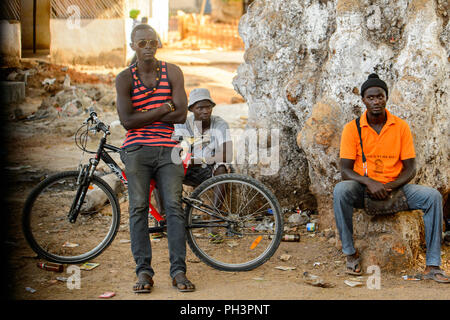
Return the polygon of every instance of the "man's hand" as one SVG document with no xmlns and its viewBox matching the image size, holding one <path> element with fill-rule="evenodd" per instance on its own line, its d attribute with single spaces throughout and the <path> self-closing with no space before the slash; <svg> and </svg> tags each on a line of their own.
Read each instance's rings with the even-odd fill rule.
<svg viewBox="0 0 450 320">
<path fill-rule="evenodd" d="M 366 186 L 368 191 L 369 195 L 375 199 L 379 200 L 383 200 L 384 199 L 388 196 L 390 191 L 392 191 L 393 190 L 385 187 L 387 186 L 382 183 L 369 178 L 367 178 Z"/>
<path fill-rule="evenodd" d="M 362 176 L 357 173 L 353 170 L 354 160 L 350 159 L 345 159 L 341 158 L 340 164 L 341 168 L 341 172 L 343 180 L 353 180 L 365 185 L 366 185 L 368 193 L 374 198 L 378 200 L 382 200 L 386 198 L 392 189 L 387 187 L 382 183 L 374 180 L 368 177 Z"/>
</svg>

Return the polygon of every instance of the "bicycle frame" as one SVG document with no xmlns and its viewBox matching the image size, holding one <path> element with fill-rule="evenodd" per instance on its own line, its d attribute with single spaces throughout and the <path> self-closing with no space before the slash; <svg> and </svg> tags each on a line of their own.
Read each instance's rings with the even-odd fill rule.
<svg viewBox="0 0 450 320">
<path fill-rule="evenodd" d="M 121 149 L 115 146 L 103 143 L 102 147 L 97 154 L 99 158 L 105 162 L 105 163 L 112 171 L 122 182 L 125 186 L 129 185 L 124 171 L 120 167 L 104 149 L 110 150 L 116 153 L 120 153 Z M 161 223 L 166 220 L 164 218 L 153 205 L 149 200 L 149 213 L 159 222 L 157 223 Z M 151 196 L 156 187 L 156 181 L 152 179 L 150 183 L 149 199 L 151 199 Z M 185 172 L 187 168 L 185 165 L 185 170 Z M 183 161 L 183 166 L 185 163 Z"/>
<path fill-rule="evenodd" d="M 128 184 L 125 172 L 121 168 L 108 153 L 107 150 L 117 153 L 121 152 L 121 148 L 106 143 L 107 133 L 104 133 L 101 139 L 94 157 L 89 159 L 89 164 L 83 166 L 80 172 L 79 178 L 80 186 L 78 189 L 76 198 L 69 214 L 69 220 L 73 223 L 75 222 L 88 188 L 90 179 L 94 173 L 98 164 L 102 160 L 122 182 L 126 188 Z M 202 228 L 206 226 L 211 227 L 223 227 L 225 225 L 213 224 L 217 222 L 232 222 L 232 221 L 223 216 L 219 216 L 212 212 L 214 210 L 200 201 L 183 196 L 182 201 L 187 204 L 219 220 L 208 220 L 207 224 L 197 223 L 189 225 L 189 228 Z M 165 219 L 152 204 L 150 200 L 153 192 L 156 188 L 156 181 L 152 179 L 150 182 L 149 199 L 149 212 L 154 219 L 158 222 L 159 226 L 149 228 L 149 233 L 162 232 L 165 227 Z M 187 152 L 182 162 L 185 175 L 190 161 L 191 159 L 191 153 Z"/>
</svg>

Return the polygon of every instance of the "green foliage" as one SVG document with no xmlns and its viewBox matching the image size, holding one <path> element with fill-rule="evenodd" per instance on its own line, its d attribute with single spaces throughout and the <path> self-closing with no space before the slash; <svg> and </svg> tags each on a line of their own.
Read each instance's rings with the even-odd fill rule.
<svg viewBox="0 0 450 320">
<path fill-rule="evenodd" d="M 135 19 L 137 19 L 138 15 L 139 17 L 140 12 L 141 11 L 137 9 L 133 9 L 131 10 L 130 10 L 129 14 L 130 18 Z"/>
</svg>

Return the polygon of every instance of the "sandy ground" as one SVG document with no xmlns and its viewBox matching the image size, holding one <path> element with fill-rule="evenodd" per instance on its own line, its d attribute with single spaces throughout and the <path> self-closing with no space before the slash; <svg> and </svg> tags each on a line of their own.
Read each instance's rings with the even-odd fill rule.
<svg viewBox="0 0 450 320">
<path fill-rule="evenodd" d="M 267 263 L 249 272 L 222 272 L 209 267 L 200 261 L 189 249 L 187 258 L 188 276 L 198 289 L 192 293 L 182 293 L 172 288 L 169 272 L 167 241 L 164 237 L 158 242 L 152 242 L 155 287 L 150 295 L 139 295 L 132 293 L 131 289 L 136 280 L 129 243 L 120 243 L 121 239 L 129 239 L 128 230 L 120 230 L 111 246 L 93 261 L 100 265 L 91 271 L 81 271 L 81 289 L 69 289 L 66 283 L 55 280 L 57 276 L 70 276 L 65 270 L 62 274 L 43 270 L 36 267 L 36 263 L 40 261 L 27 244 L 21 232 L 20 218 L 23 205 L 28 192 L 48 173 L 77 168 L 81 154 L 73 142 L 73 135 L 85 117 L 76 116 L 52 121 L 46 119 L 31 121 L 7 120 L 8 168 L 5 172 L 9 187 L 9 193 L 6 199 L 8 221 L 4 244 L 11 254 L 6 260 L 10 263 L 4 273 L 8 280 L 5 287 L 9 299 L 20 300 L 96 300 L 100 294 L 109 291 L 115 292 L 114 300 L 252 300 L 256 302 L 260 300 L 377 300 L 422 299 L 427 300 L 450 299 L 450 286 L 429 281 L 404 281 L 401 276 L 407 274 L 414 274 L 423 270 L 423 258 L 414 269 L 406 270 L 399 274 L 392 274 L 381 271 L 380 289 L 370 289 L 366 282 L 371 275 L 365 275 L 361 280 L 362 286 L 350 287 L 343 282 L 353 278 L 343 273 L 344 257 L 320 231 L 313 233 L 305 231 L 303 226 L 297 228 L 301 238 L 300 242 L 282 242 L 276 253 Z M 239 96 L 233 89 L 231 81 L 242 58 L 242 52 L 231 55 L 220 55 L 207 51 L 183 64 L 182 55 L 165 52 L 165 60 L 179 63 L 184 73 L 187 90 L 201 86 L 210 88 L 218 105 L 214 112 L 226 118 L 233 128 L 241 128 L 245 123 L 247 109 L 245 103 L 230 104 L 233 97 L 239 102 Z M 26 101 L 19 106 L 27 116 L 37 110 L 43 99 L 42 88 L 29 89 Z M 301 274 L 307 271 L 332 284 L 333 288 L 320 288 L 306 284 Z M 119 126 L 115 126 L 111 137 L 113 144 L 120 144 L 123 139 L 124 130 Z M 109 124 L 118 119 L 113 108 L 103 110 L 100 116 Z M 446 272 L 450 274 L 450 247 L 443 246 L 442 258 Z M 114 74 L 114 70 L 98 70 L 97 74 Z M 81 70 L 91 75 L 96 73 L 94 67 Z M 295 269 L 287 271 L 278 270 L 276 266 L 287 266 Z M 292 257 L 287 261 L 279 260 L 284 253 Z M 122 215 L 127 216 L 127 205 L 122 205 Z M 35 289 L 34 294 L 25 290 L 26 286 Z M 7 109 L 8 114 L 14 113 L 12 109 Z"/>
</svg>

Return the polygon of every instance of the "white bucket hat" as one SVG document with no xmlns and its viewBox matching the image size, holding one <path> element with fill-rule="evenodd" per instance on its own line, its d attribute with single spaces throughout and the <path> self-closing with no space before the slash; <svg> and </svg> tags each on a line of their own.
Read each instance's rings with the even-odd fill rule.
<svg viewBox="0 0 450 320">
<path fill-rule="evenodd" d="M 215 107 L 215 103 L 212 99 L 209 90 L 205 88 L 195 88 L 190 92 L 189 96 L 188 109 L 190 110 L 191 107 L 196 103 L 203 100 L 209 100 Z"/>
</svg>

